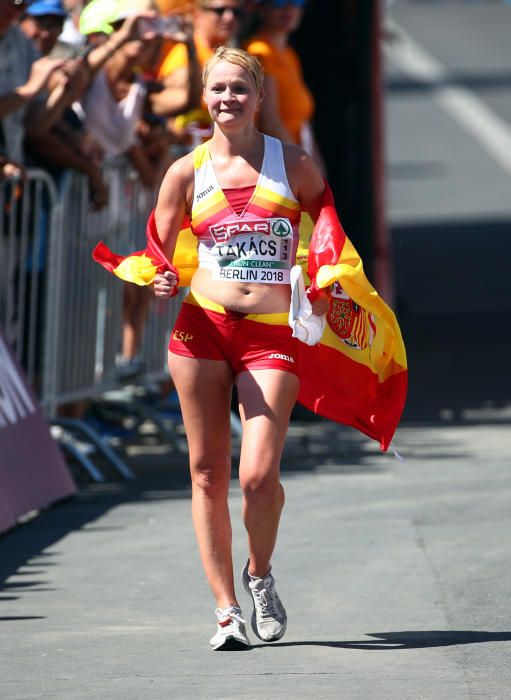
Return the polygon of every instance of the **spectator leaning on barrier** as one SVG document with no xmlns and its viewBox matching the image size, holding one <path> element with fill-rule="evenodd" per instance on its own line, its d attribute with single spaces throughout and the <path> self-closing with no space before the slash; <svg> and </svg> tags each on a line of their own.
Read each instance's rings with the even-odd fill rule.
<svg viewBox="0 0 511 700">
<path fill-rule="evenodd" d="M 244 48 L 261 61 L 265 73 L 264 88 L 264 96 L 259 114 L 258 125 L 261 130 L 284 141 L 302 146 L 314 159 L 325 175 L 323 161 L 316 142 L 311 124 L 314 108 L 314 98 L 304 82 L 300 58 L 296 52 L 289 44 L 290 36 L 299 26 L 302 21 L 306 2 L 302 0 L 258 0 L 257 5 L 256 21 L 258 26 L 255 34 L 244 43 Z"/>
<path fill-rule="evenodd" d="M 91 135 L 84 130 L 82 124 L 73 110 L 69 106 L 60 118 L 46 133 L 39 135 L 29 134 L 25 140 L 28 165 L 44 168 L 57 179 L 65 169 L 73 169 L 84 173 L 88 178 L 91 203 L 95 209 L 100 209 L 108 203 L 108 190 L 101 172 L 102 150 Z M 32 40 L 37 50 L 44 56 L 51 54 L 57 44 L 66 14 L 61 0 L 36 0 L 26 11 L 20 22 L 20 27 L 27 37 Z M 80 99 L 91 77 L 91 68 L 84 56 L 79 56 L 67 61 L 60 70 L 65 70 L 68 75 L 73 75 L 75 87 L 75 98 Z"/>
<path fill-rule="evenodd" d="M 60 116 L 73 97 L 71 79 L 62 73 L 53 90 L 48 94 L 47 87 L 51 76 L 63 65 L 63 61 L 46 57 L 38 59 L 36 49 L 32 43 L 15 24 L 29 5 L 20 0 L 0 0 L 0 117 L 5 143 L 5 160 L 20 164 L 24 162 L 23 141 L 25 133 L 44 133 Z"/>
<path fill-rule="evenodd" d="M 148 149 L 147 132 L 139 134 L 147 104 L 147 91 L 139 69 L 153 56 L 154 43 L 159 39 L 151 28 L 153 24 L 145 22 L 150 31 L 145 31 L 143 20 L 151 20 L 155 17 L 154 13 L 129 10 L 124 3 L 118 3 L 114 15 L 109 0 L 104 3 L 96 0 L 94 16 L 98 25 L 89 24 L 88 28 L 92 31 L 103 26 L 105 22 L 113 26 L 117 34 L 129 26 L 129 40 L 124 42 L 108 58 L 102 68 L 98 71 L 81 101 L 86 128 L 92 132 L 102 146 L 107 157 L 126 155 L 137 170 L 143 184 L 153 189 L 159 183 L 163 175 L 163 168 L 169 163 L 155 162 Z M 146 289 L 132 285 L 126 285 L 124 291 L 123 330 L 123 344 L 119 370 L 121 375 L 127 377 L 141 369 L 138 356 L 151 296 Z M 115 35 L 107 43 L 114 40 Z"/>
<path fill-rule="evenodd" d="M 137 135 L 138 126 L 143 117 L 147 102 L 147 91 L 140 68 L 152 54 L 154 42 L 159 40 L 152 31 L 142 36 L 138 31 L 139 19 L 148 16 L 143 14 L 122 11 L 122 4 L 118 3 L 117 15 L 109 15 L 109 22 L 116 30 L 121 31 L 125 23 L 130 22 L 132 30 L 128 40 L 123 42 L 107 59 L 102 67 L 97 72 L 81 100 L 86 126 L 96 137 L 104 150 L 106 156 L 127 155 L 132 161 L 144 184 L 151 188 L 157 185 L 162 174 L 160 167 L 154 168 L 149 159 L 144 159 L 144 148 Z"/>
<path fill-rule="evenodd" d="M 44 132 L 59 116 L 66 103 L 63 89 L 68 81 L 59 80 L 55 90 L 49 94 L 47 88 L 51 76 L 63 63 L 45 58 L 39 59 L 32 43 L 16 25 L 27 5 L 20 0 L 0 0 L 0 140 L 3 153 L 0 163 L 2 173 L 9 176 L 23 173 L 24 154 L 23 141 L 26 132 Z M 22 360 L 26 361 L 26 341 L 27 330 L 33 319 L 32 309 L 29 300 L 34 295 L 39 303 L 42 295 L 37 294 L 38 275 L 30 274 L 28 263 L 23 255 L 16 236 L 22 223 L 34 220 L 33 208 L 29 206 L 24 212 L 21 207 L 4 205 L 1 213 L 7 224 L 6 230 L 13 229 L 16 235 L 11 241 L 13 259 L 9 265 L 6 282 L 13 302 L 9 317 L 6 321 L 6 330 L 9 338 Z M 19 200 L 24 190 L 23 183 L 8 183 L 6 202 Z M 30 247 L 32 269 L 36 269 L 38 263 L 34 259 L 38 251 Z M 34 279 L 37 285 L 30 290 L 27 283 Z"/>
</svg>

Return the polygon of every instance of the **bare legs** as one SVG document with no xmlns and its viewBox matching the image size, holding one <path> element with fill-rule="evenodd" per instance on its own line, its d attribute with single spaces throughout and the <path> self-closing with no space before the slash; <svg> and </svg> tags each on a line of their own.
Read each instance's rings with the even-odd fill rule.
<svg viewBox="0 0 511 700">
<path fill-rule="evenodd" d="M 223 608 L 237 603 L 234 587 L 231 544 L 232 534 L 227 499 L 230 476 L 230 411 L 232 376 L 228 364 L 218 361 L 193 359 L 169 353 L 169 366 L 179 397 L 189 445 L 192 486 L 192 515 L 202 561 L 208 581 L 219 607 Z M 243 428 L 243 436 L 240 463 L 240 482 L 243 493 L 243 516 L 248 538 L 251 574 L 264 576 L 270 567 L 270 558 L 275 545 L 280 515 L 284 502 L 284 493 L 279 480 L 279 465 L 290 415 L 298 390 L 298 379 L 294 375 L 276 370 L 260 370 L 240 374 L 237 382 Z"/>
<path fill-rule="evenodd" d="M 206 576 L 219 607 L 223 608 L 237 603 L 234 589 L 231 544 L 231 527 L 227 499 L 231 468 L 230 457 L 230 414 L 232 378 L 230 369 L 226 363 L 212 360 L 198 360 L 169 353 L 169 366 L 178 394 L 189 447 L 190 465 L 192 485 L 192 515 L 202 561 Z"/>
<path fill-rule="evenodd" d="M 298 390 L 298 379 L 295 375 L 277 370 L 257 370 L 252 373 L 244 372 L 238 378 L 238 391 L 243 429 L 243 437 L 239 473 L 243 497 L 243 519 L 248 534 L 249 556 L 249 573 L 262 578 L 270 569 L 270 559 L 275 546 L 280 517 L 284 502 L 284 491 L 280 482 L 280 462 L 292 408 L 295 402 Z"/>
</svg>

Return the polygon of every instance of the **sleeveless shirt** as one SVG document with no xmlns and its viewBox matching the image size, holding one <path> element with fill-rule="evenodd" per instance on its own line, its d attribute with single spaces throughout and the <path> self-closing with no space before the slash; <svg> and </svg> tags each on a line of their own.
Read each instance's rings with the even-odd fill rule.
<svg viewBox="0 0 511 700">
<path fill-rule="evenodd" d="M 191 216 L 191 229 L 198 238 L 198 253 L 199 267 L 211 269 L 215 280 L 229 280 L 243 282 L 289 284 L 291 268 L 295 263 L 299 237 L 298 229 L 301 215 L 300 204 L 291 191 L 287 178 L 281 141 L 264 134 L 264 156 L 258 180 L 253 193 L 243 211 L 239 215 L 234 212 L 217 180 L 207 142 L 194 149 L 193 157 L 195 174 L 193 202 Z"/>
</svg>

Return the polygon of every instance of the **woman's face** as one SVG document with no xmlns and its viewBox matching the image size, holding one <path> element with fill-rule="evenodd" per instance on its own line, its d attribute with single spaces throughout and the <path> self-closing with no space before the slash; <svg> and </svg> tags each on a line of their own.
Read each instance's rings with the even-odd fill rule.
<svg viewBox="0 0 511 700">
<path fill-rule="evenodd" d="M 219 61 L 210 72 L 204 90 L 204 98 L 213 121 L 220 126 L 228 128 L 232 126 L 237 127 L 252 123 L 261 97 L 257 90 L 252 76 L 242 67 L 226 61 Z"/>
</svg>

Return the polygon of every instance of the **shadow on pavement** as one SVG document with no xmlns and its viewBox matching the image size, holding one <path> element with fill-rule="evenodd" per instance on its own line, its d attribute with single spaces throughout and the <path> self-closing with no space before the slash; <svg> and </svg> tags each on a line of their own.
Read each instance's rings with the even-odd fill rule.
<svg viewBox="0 0 511 700">
<path fill-rule="evenodd" d="M 47 568 L 59 565 L 59 552 L 54 550 L 50 552 L 44 551 L 56 544 L 71 532 L 81 531 L 84 533 L 120 529 L 93 524 L 108 511 L 122 503 L 145 500 L 188 498 L 190 494 L 187 474 L 174 471 L 166 476 L 162 468 L 156 470 L 153 465 L 146 478 L 140 478 L 131 483 L 116 483 L 94 484 L 80 490 L 77 496 L 57 504 L 43 511 L 36 517 L 4 534 L 0 537 L 0 606 L 3 601 L 16 599 L 16 593 L 25 594 L 46 590 L 44 576 Z M 31 579 L 6 583 L 7 579 L 14 574 L 18 577 L 25 576 Z M 28 571 L 18 572 L 21 567 L 28 567 Z"/>
<path fill-rule="evenodd" d="M 460 631 L 453 630 L 445 631 L 433 630 L 429 631 L 409 631 L 367 634 L 376 640 L 344 641 L 314 641 L 278 642 L 254 645 L 250 648 L 276 647 L 313 646 L 328 647 L 344 649 L 380 650 L 391 650 L 414 649 L 473 644 L 492 642 L 511 641 L 511 632 L 493 632 L 464 630 Z"/>
<path fill-rule="evenodd" d="M 138 445 L 136 455 L 127 461 L 137 477 L 133 482 L 110 481 L 106 483 L 83 485 L 76 496 L 54 505 L 0 537 L 0 602 L 15 599 L 19 595 L 46 590 L 45 573 L 49 567 L 59 566 L 59 551 L 47 551 L 71 532 L 86 532 L 109 531 L 118 528 L 106 527 L 96 522 L 109 510 L 129 502 L 161 500 L 190 499 L 191 493 L 187 457 L 175 453 L 170 446 L 159 454 L 151 454 L 151 450 Z M 374 454 L 379 454 L 378 446 L 353 431 L 327 421 L 293 422 L 281 470 L 288 476 L 305 471 L 333 471 L 341 473 L 374 473 L 384 470 L 386 465 L 374 459 Z M 237 453 L 234 448 L 232 478 L 237 479 Z M 6 582 L 15 573 L 16 582 Z M 21 582 L 18 577 L 26 577 Z"/>
</svg>

